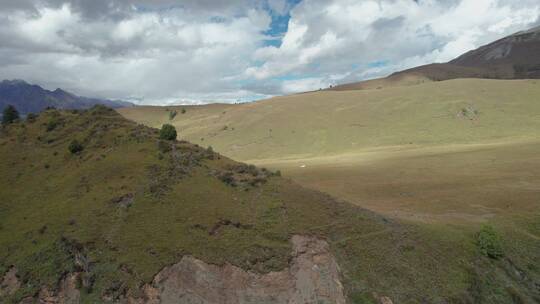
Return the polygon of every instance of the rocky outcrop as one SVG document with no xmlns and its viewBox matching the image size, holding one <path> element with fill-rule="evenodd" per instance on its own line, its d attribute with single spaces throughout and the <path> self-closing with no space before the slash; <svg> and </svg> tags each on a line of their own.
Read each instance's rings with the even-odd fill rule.
<svg viewBox="0 0 540 304">
<path fill-rule="evenodd" d="M 144 296 L 140 298 L 127 298 L 116 300 L 104 297 L 103 302 L 115 302 L 131 304 L 309 304 L 345 304 L 344 290 L 340 280 L 340 271 L 327 242 L 313 237 L 295 235 L 292 239 L 293 251 L 290 266 L 282 271 L 265 274 L 250 272 L 229 264 L 221 266 L 209 264 L 190 256 L 183 257 L 179 263 L 165 268 L 156 275 L 151 284 L 146 284 L 141 291 Z M 21 303 L 62 304 L 75 304 L 80 302 L 80 293 L 77 287 L 77 282 L 83 282 L 83 273 L 69 274 L 61 280 L 55 290 L 43 287 L 37 296 L 24 299 Z M 16 269 L 12 268 L 3 278 L 2 292 L 14 292 L 19 288 L 20 284 L 16 276 Z"/>
<path fill-rule="evenodd" d="M 29 297 L 24 299 L 19 303 L 24 304 L 38 303 L 41 304 L 76 304 L 80 303 L 80 292 L 77 288 L 77 281 L 80 280 L 80 273 L 76 273 L 68 275 L 60 281 L 57 289 L 53 290 L 46 287 L 41 288 L 37 297 L 37 302 L 35 297 Z"/>
<path fill-rule="evenodd" d="M 130 299 L 128 303 L 147 304 L 189 303 L 196 304 L 259 304 L 263 303 L 290 304 L 320 303 L 345 304 L 345 298 L 342 285 L 339 278 L 339 268 L 326 242 L 312 237 L 300 236 L 294 236 L 292 240 L 293 248 L 293 257 L 290 267 L 282 271 L 263 274 L 248 272 L 229 264 L 222 266 L 212 265 L 191 257 L 186 256 L 178 263 L 164 269 L 157 274 L 151 284 L 144 287 L 145 298 L 140 299 Z"/>
</svg>

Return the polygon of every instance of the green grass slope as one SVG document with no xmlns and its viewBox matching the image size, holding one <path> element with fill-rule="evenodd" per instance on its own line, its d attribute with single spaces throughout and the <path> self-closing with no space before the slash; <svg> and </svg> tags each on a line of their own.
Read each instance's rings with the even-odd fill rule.
<svg viewBox="0 0 540 304">
<path fill-rule="evenodd" d="M 127 121 L 110 109 L 98 107 L 84 112 L 60 112 L 52 110 L 41 113 L 36 121 L 16 123 L 0 130 L 0 275 L 15 265 L 22 287 L 16 294 L 0 299 L 2 303 L 16 303 L 24 296 L 33 295 L 43 286 L 54 287 L 65 274 L 76 270 L 83 271 L 82 303 L 102 302 L 104 294 L 114 299 L 134 292 L 164 267 L 180 260 L 183 255 L 190 254 L 207 262 L 219 264 L 226 262 L 257 272 L 266 272 L 287 267 L 290 251 L 289 237 L 294 234 L 312 234 L 328 239 L 343 271 L 343 279 L 351 303 L 370 303 L 376 294 L 389 296 L 397 303 L 469 303 L 507 303 L 516 297 L 531 302 L 538 299 L 538 291 L 534 289 L 536 266 L 520 259 L 521 254 L 505 250 L 505 259 L 493 260 L 483 256 L 474 241 L 475 230 L 439 226 L 428 229 L 393 222 L 343 202 L 337 202 L 326 195 L 306 189 L 264 170 L 243 165 L 184 141 L 160 143 L 156 130 Z M 78 154 L 68 152 L 69 143 L 75 139 L 82 143 L 84 150 Z M 522 249 L 540 251 L 537 243 L 532 242 Z M 79 269 L 74 259 L 84 259 L 86 267 Z M 519 234 L 512 242 L 521 241 Z M 504 245 L 511 245 L 505 236 Z"/>
</svg>

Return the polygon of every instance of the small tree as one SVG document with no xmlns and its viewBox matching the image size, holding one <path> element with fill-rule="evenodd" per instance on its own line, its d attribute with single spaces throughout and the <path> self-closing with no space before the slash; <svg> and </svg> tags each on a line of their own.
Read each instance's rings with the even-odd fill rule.
<svg viewBox="0 0 540 304">
<path fill-rule="evenodd" d="M 77 140 L 73 140 L 68 147 L 69 151 L 73 154 L 76 154 L 82 151 L 84 148 Z"/>
<path fill-rule="evenodd" d="M 10 124 L 14 122 L 19 119 L 19 114 L 15 107 L 12 105 L 8 105 L 3 111 L 2 124 L 5 125 Z"/>
<path fill-rule="evenodd" d="M 164 124 L 161 129 L 159 135 L 160 139 L 167 140 L 174 140 L 177 138 L 177 134 L 176 130 L 174 126 L 170 124 Z"/>
<path fill-rule="evenodd" d="M 181 113 L 184 114 L 186 113 L 186 109 L 184 108 L 182 108 Z"/>
</svg>

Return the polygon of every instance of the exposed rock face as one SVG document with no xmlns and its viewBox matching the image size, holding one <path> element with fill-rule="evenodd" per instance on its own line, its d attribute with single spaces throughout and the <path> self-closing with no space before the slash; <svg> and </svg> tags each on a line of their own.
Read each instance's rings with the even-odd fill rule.
<svg viewBox="0 0 540 304">
<path fill-rule="evenodd" d="M 345 304 L 345 299 L 342 285 L 339 279 L 339 268 L 325 241 L 303 236 L 294 236 L 292 240 L 293 246 L 293 259 L 289 268 L 279 272 L 274 272 L 262 275 L 245 271 L 237 267 L 230 265 L 219 266 L 207 264 L 192 257 L 185 257 L 178 263 L 164 269 L 156 275 L 152 285 L 144 287 L 145 299 L 130 299 L 129 303 L 164 304 L 173 303 L 206 304 L 274 304 L 287 304 L 326 303 Z"/>
<path fill-rule="evenodd" d="M 36 300 L 35 298 L 31 297 L 26 298 L 21 301 L 20 304 L 28 304 L 32 303 L 47 304 L 76 304 L 80 303 L 80 292 L 77 288 L 77 280 L 79 280 L 80 273 L 73 273 L 75 274 L 70 274 L 60 281 L 59 285 L 57 290 L 51 290 L 45 287 L 40 290 Z"/>
<path fill-rule="evenodd" d="M 212 265 L 189 256 L 184 256 L 179 263 L 165 268 L 156 275 L 152 283 L 142 287 L 143 298 L 119 300 L 120 303 L 137 304 L 345 304 L 344 290 L 339 277 L 340 271 L 327 242 L 312 237 L 295 236 L 292 238 L 293 252 L 290 267 L 282 271 L 263 274 L 249 272 L 229 264 L 222 266 Z M 80 302 L 80 294 L 76 283 L 81 280 L 81 273 L 72 273 L 61 280 L 56 290 L 42 288 L 36 298 L 30 297 L 24 299 L 21 303 L 62 304 L 75 304 Z M 21 286 L 15 274 L 17 269 L 13 268 L 3 277 L 1 293 L 14 292 Z M 111 303 L 113 299 L 103 300 Z"/>
<path fill-rule="evenodd" d="M 20 282 L 17 277 L 16 274 L 17 274 L 17 270 L 15 267 L 11 267 L 2 279 L 0 286 L 0 297 L 10 295 L 16 292 L 20 287 Z"/>
<path fill-rule="evenodd" d="M 71 274 L 64 278 L 61 282 L 57 293 L 54 294 L 47 290 L 44 291 L 49 297 L 49 302 L 43 302 L 49 304 L 76 304 L 80 302 L 80 292 L 77 288 L 77 281 L 80 275 L 79 273 L 74 273 L 76 274 Z M 40 291 L 40 299 L 42 299 Z"/>
<path fill-rule="evenodd" d="M 393 304 L 392 300 L 389 298 L 385 296 L 381 297 L 379 300 L 380 304 Z"/>
</svg>

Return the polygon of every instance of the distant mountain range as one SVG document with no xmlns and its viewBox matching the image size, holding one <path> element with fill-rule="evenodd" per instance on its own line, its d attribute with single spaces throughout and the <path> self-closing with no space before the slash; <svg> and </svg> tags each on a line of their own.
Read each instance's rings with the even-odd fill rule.
<svg viewBox="0 0 540 304">
<path fill-rule="evenodd" d="M 540 26 L 532 29 L 516 33 L 466 53 L 447 63 L 430 64 L 394 73 L 389 77 L 335 86 L 329 90 L 344 90 L 371 89 L 392 86 L 416 84 L 428 81 L 438 81 L 461 78 L 520 79 L 540 79 Z"/>
<path fill-rule="evenodd" d="M 46 90 L 39 86 L 30 84 L 22 80 L 5 80 L 0 83 L 0 110 L 8 105 L 12 105 L 16 107 L 19 112 L 24 115 L 30 113 L 37 113 L 48 107 L 54 107 L 60 109 L 82 109 L 89 108 L 95 105 L 100 104 L 108 106 L 113 108 L 128 107 L 134 106 L 134 104 L 128 102 L 95 98 L 81 97 L 65 91 L 59 88 L 53 91 Z"/>
</svg>

